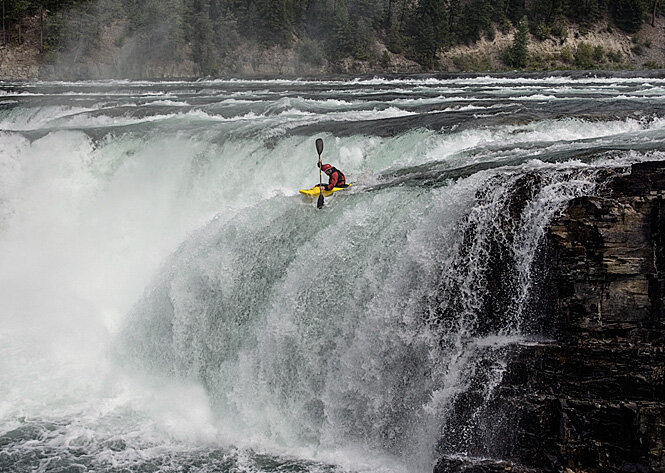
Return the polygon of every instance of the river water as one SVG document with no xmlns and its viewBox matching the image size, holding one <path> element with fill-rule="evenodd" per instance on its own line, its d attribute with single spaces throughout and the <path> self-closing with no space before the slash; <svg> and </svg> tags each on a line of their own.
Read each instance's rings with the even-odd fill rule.
<svg viewBox="0 0 665 473">
<path fill-rule="evenodd" d="M 545 338 L 530 308 L 538 278 L 535 262 L 548 224 L 571 198 L 596 192 L 599 169 L 625 170 L 631 163 L 665 158 L 665 77 L 634 74 L 615 75 L 465 76 L 310 80 L 252 80 L 49 82 L 0 82 L 0 471 L 378 472 L 427 472 L 441 455 L 470 459 L 491 458 L 504 448 L 483 408 L 501 381 L 510 347 Z M 297 192 L 318 182 L 314 140 L 324 139 L 323 159 L 344 171 L 354 186 L 327 198 L 323 210 Z M 475 402 L 460 410 L 460 396 L 473 391 Z M 524 196 L 516 211 L 514 193 Z"/>
</svg>

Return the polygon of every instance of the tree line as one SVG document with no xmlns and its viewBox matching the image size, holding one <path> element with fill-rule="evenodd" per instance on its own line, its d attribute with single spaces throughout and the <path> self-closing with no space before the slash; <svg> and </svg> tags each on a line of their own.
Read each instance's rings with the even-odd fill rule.
<svg viewBox="0 0 665 473">
<path fill-rule="evenodd" d="M 3 43 L 21 41 L 21 22 L 27 17 L 39 17 L 43 52 L 53 58 L 63 53 L 74 54 L 74 59 L 90 54 L 99 45 L 103 27 L 120 22 L 124 30 L 122 37 L 132 38 L 131 53 L 139 60 L 169 61 L 192 60 L 203 74 L 215 74 L 222 60 L 228 59 L 243 43 L 250 41 L 265 46 L 297 47 L 302 60 L 316 65 L 351 58 L 362 60 L 375 59 L 373 45 L 378 41 L 386 44 L 390 52 L 403 54 L 429 69 L 437 69 L 437 53 L 457 44 L 471 44 L 483 37 L 492 40 L 497 31 L 508 32 L 515 28 L 522 41 L 529 32 L 540 38 L 563 37 L 569 23 L 585 29 L 607 17 L 620 29 L 629 33 L 637 32 L 645 21 L 653 22 L 656 15 L 663 14 L 665 9 L 659 0 L 2 0 Z M 506 61 L 518 66 L 522 64 L 521 50 L 515 46 L 507 54 Z"/>
</svg>

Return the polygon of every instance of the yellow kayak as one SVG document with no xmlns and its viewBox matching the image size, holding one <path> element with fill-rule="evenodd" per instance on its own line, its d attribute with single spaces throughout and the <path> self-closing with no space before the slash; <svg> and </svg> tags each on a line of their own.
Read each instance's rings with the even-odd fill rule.
<svg viewBox="0 0 665 473">
<path fill-rule="evenodd" d="M 318 197 L 321 191 L 318 185 L 317 185 L 309 189 L 301 189 L 299 192 L 304 195 L 310 197 Z M 344 187 L 335 187 L 331 190 L 323 190 L 323 196 L 326 197 L 331 195 L 335 192 L 346 189 L 353 184 L 349 184 L 348 186 Z"/>
</svg>

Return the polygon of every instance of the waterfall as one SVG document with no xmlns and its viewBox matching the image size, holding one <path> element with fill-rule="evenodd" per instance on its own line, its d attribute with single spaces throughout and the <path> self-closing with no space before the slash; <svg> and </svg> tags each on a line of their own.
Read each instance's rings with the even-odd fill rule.
<svg viewBox="0 0 665 473">
<path fill-rule="evenodd" d="M 539 253 L 549 224 L 575 196 L 594 195 L 610 170 L 618 174 L 632 162 L 664 158 L 665 126 L 659 100 L 664 80 L 638 77 L 559 77 L 535 78 L 506 77 L 381 79 L 314 81 L 211 81 L 30 83 L 0 85 L 0 454 L 0 470 L 29 471 L 147 469 L 207 471 L 427 472 L 440 457 L 498 458 L 509 449 L 509 414 L 491 410 L 514 347 L 547 337 L 539 297 L 544 285 Z M 325 140 L 324 160 L 342 169 L 354 186 L 328 198 L 321 211 L 297 192 L 318 182 L 314 138 Z M 611 116 L 593 117 L 600 101 Z"/>
<path fill-rule="evenodd" d="M 469 453 L 479 410 L 501 380 L 507 349 L 531 336 L 523 327 L 533 315 L 529 310 L 534 257 L 550 219 L 572 198 L 594 192 L 594 168 L 571 169 L 554 166 L 480 173 L 431 188 L 396 188 L 339 196 L 322 213 L 283 197 L 214 220 L 193 235 L 165 262 L 158 279 L 133 310 L 119 349 L 123 358 L 157 373 L 168 373 L 203 383 L 214 402 L 216 414 L 241 437 L 259 437 L 262 443 L 290 449 L 309 444 L 328 451 L 356 446 L 394 455 L 425 470 L 442 449 Z"/>
</svg>

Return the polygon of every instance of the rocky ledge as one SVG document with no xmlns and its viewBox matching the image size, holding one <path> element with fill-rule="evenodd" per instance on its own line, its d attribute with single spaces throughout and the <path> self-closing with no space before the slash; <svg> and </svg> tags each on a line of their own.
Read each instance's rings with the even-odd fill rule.
<svg viewBox="0 0 665 473">
<path fill-rule="evenodd" d="M 552 324 L 553 342 L 520 349 L 504 381 L 502 397 L 513 400 L 518 421 L 516 458 L 520 463 L 550 471 L 665 471 L 665 320 L 664 316 L 665 259 L 665 161 L 634 164 L 629 173 L 611 177 L 597 196 L 572 200 L 563 215 L 551 225 L 546 246 L 545 264 L 553 269 L 548 280 L 550 302 L 545 319 Z M 516 395 L 525 386 L 530 387 L 526 397 Z"/>
<path fill-rule="evenodd" d="M 471 462 L 443 460 L 435 467 L 435 472 L 493 472 L 497 471 L 548 472 L 665 472 L 665 162 L 648 162 L 634 165 L 625 172 L 611 172 L 597 196 L 573 199 L 564 212 L 550 227 L 541 257 L 543 268 L 548 268 L 541 290 L 543 307 L 540 319 L 547 338 L 542 342 L 517 347 L 488 409 L 492 413 L 501 412 L 502 421 L 493 427 L 493 438 L 504 438 L 503 444 L 492 449 L 495 457 L 506 459 L 500 462 Z"/>
</svg>

